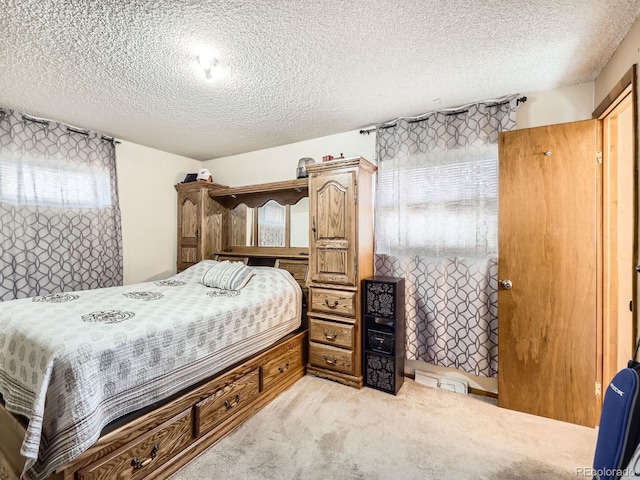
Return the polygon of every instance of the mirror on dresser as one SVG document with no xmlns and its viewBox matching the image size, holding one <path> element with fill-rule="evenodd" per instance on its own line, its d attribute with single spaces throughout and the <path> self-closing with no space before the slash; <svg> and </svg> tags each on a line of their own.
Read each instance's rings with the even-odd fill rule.
<svg viewBox="0 0 640 480">
<path fill-rule="evenodd" d="M 256 207 L 250 207 L 242 202 L 229 210 L 229 245 L 232 250 L 236 247 L 270 247 L 307 249 L 309 244 L 309 197 L 303 197 L 296 204 L 288 205 L 282 205 L 275 200 L 269 200 L 264 205 Z"/>
<path fill-rule="evenodd" d="M 290 226 L 287 221 L 287 207 L 280 204 L 274 200 L 270 200 L 257 209 L 258 216 L 257 227 L 258 231 L 257 240 L 258 238 L 257 247 L 286 247 L 287 243 L 286 239 L 287 229 Z"/>
<path fill-rule="evenodd" d="M 309 248 L 309 198 L 305 197 L 300 199 L 297 203 L 290 206 L 290 247 Z"/>
</svg>

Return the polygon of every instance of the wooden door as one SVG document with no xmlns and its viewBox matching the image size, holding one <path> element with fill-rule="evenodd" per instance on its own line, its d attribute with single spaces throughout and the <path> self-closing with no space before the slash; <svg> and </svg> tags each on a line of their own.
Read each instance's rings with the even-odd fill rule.
<svg viewBox="0 0 640 480">
<path fill-rule="evenodd" d="M 598 166 L 596 160 L 596 120 L 578 122 L 505 132 L 499 136 L 499 281 L 510 280 L 513 288 L 507 289 L 499 283 L 498 301 L 499 335 L 498 385 L 499 405 L 510 409 L 593 427 L 595 422 L 597 314 L 596 295 Z"/>
<path fill-rule="evenodd" d="M 310 199 L 311 226 L 310 249 L 310 278 L 312 282 L 319 283 L 356 286 L 355 271 L 355 241 L 356 237 L 355 224 L 356 213 L 355 204 L 356 172 L 352 171 L 323 172 L 311 176 L 309 189 Z"/>
<path fill-rule="evenodd" d="M 603 148 L 603 244 L 603 299 L 603 385 L 607 386 L 619 370 L 626 367 L 629 359 L 633 357 L 636 332 L 636 314 L 630 310 L 631 302 L 635 296 L 637 274 L 635 270 L 636 195 L 635 160 L 635 141 L 633 96 L 629 88 L 628 94 L 612 105 L 611 111 L 602 116 Z"/>
<path fill-rule="evenodd" d="M 200 252 L 199 243 L 202 213 L 202 204 L 199 191 L 181 192 L 178 196 L 178 260 L 177 270 L 181 271 L 196 263 L 201 260 L 199 253 Z"/>
</svg>

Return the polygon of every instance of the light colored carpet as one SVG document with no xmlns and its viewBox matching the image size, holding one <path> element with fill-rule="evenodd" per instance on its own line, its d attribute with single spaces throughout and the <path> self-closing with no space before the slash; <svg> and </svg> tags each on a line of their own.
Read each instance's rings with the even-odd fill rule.
<svg viewBox="0 0 640 480">
<path fill-rule="evenodd" d="M 597 430 L 503 409 L 480 397 L 467 396 L 423 386 L 407 379 L 397 397 L 368 388 L 359 390 L 307 375 L 233 432 L 203 453 L 174 476 L 171 480 L 214 479 L 324 479 L 411 480 L 443 479 L 540 480 L 577 479 L 577 469 L 591 467 Z"/>
</svg>

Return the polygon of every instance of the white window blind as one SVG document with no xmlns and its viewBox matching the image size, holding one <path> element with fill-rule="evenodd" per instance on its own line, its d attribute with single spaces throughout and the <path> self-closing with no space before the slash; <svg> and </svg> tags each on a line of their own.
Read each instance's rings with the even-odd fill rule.
<svg viewBox="0 0 640 480">
<path fill-rule="evenodd" d="M 67 165 L 62 165 L 58 161 L 56 166 L 48 166 L 47 163 L 26 153 L 21 155 L 15 154 L 8 158 L 0 158 L 0 201 L 11 205 L 33 206 L 37 205 L 46 207 L 61 208 L 98 208 L 110 206 L 112 202 L 109 172 L 105 169 L 97 169 L 89 166 Z"/>
</svg>

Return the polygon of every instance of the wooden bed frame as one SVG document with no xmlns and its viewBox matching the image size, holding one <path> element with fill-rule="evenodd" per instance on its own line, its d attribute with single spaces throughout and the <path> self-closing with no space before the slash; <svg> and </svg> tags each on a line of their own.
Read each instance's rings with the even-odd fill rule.
<svg viewBox="0 0 640 480">
<path fill-rule="evenodd" d="M 124 423 L 116 421 L 104 430 L 97 442 L 78 457 L 52 474 L 48 480 L 166 479 L 211 445 L 238 426 L 305 375 L 307 360 L 307 330 L 291 333 L 273 346 L 169 399 L 162 405 L 137 415 Z M 0 403 L 0 480 L 18 480 L 25 462 L 19 451 L 27 428 L 24 420 L 10 413 Z"/>
</svg>

